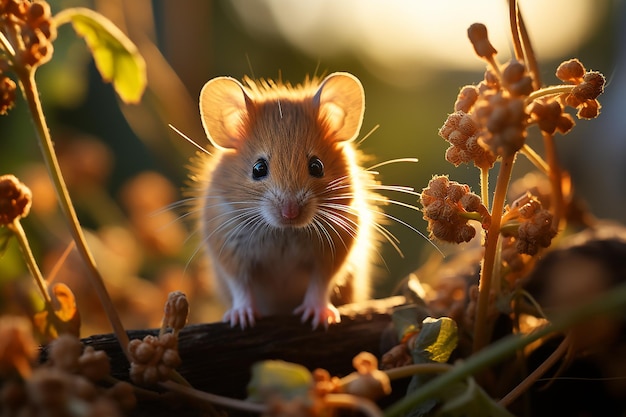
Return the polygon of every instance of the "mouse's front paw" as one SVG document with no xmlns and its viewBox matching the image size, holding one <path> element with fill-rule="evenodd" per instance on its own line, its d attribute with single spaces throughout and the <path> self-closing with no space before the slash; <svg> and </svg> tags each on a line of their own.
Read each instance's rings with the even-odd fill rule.
<svg viewBox="0 0 626 417">
<path fill-rule="evenodd" d="M 242 330 L 248 327 L 253 327 L 255 324 L 256 310 L 250 305 L 243 305 L 239 306 L 234 306 L 225 313 L 223 317 L 223 322 L 229 322 L 232 327 L 240 326 Z"/>
<path fill-rule="evenodd" d="M 316 304 L 312 304 L 305 302 L 294 310 L 294 314 L 300 314 L 303 322 L 311 320 L 312 322 L 313 329 L 316 329 L 321 323 L 326 329 L 331 324 L 338 323 L 341 321 L 339 311 L 330 303 Z"/>
</svg>

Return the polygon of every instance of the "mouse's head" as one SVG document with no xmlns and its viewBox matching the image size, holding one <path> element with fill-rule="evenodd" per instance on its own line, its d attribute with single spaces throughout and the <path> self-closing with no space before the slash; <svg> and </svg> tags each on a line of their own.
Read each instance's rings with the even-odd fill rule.
<svg viewBox="0 0 626 417">
<path fill-rule="evenodd" d="M 212 180 L 214 185 L 227 200 L 239 205 L 242 213 L 246 210 L 273 227 L 306 227 L 316 221 L 327 225 L 344 223 L 344 227 L 353 228 L 350 218 L 354 216 L 347 208 L 352 198 L 355 186 L 355 176 L 359 175 L 355 154 L 351 143 L 359 133 L 364 111 L 364 94 L 362 86 L 357 78 L 347 73 L 333 73 L 317 84 L 311 83 L 296 87 L 266 81 L 256 82 L 246 79 L 246 86 L 231 78 L 221 77 L 209 81 L 202 90 L 200 100 L 202 122 L 209 140 L 219 151 L 219 166 L 215 168 Z"/>
</svg>

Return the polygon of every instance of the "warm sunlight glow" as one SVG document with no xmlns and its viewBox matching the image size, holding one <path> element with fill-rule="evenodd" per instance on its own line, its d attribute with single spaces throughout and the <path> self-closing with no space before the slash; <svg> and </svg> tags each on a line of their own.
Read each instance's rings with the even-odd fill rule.
<svg viewBox="0 0 626 417">
<path fill-rule="evenodd" d="M 235 0 L 233 4 L 237 13 L 249 29 L 257 34 L 283 37 L 313 57 L 322 59 L 340 54 L 354 54 L 379 75 L 390 77 L 405 76 L 407 83 L 414 83 L 443 67 L 451 69 L 476 69 L 484 67 L 484 63 L 476 58 L 465 33 L 471 23 L 480 22 L 487 26 L 492 44 L 498 49 L 502 62 L 510 57 L 508 9 L 506 0 L 452 0 L 430 1 L 402 0 L 328 0 L 306 1 L 261 0 L 254 2 Z M 564 57 L 575 52 L 596 27 L 607 10 L 607 1 L 569 0 L 526 0 L 519 3 L 540 60 Z"/>
</svg>

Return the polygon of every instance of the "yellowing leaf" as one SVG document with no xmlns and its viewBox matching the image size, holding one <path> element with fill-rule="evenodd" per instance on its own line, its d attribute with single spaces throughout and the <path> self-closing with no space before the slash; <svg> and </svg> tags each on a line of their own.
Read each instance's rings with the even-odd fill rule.
<svg viewBox="0 0 626 417">
<path fill-rule="evenodd" d="M 416 340 L 413 355 L 415 363 L 422 363 L 421 359 L 442 363 L 446 362 L 457 345 L 458 339 L 458 333 L 456 323 L 450 318 L 446 317 L 436 318 L 429 317 L 423 320 L 422 328 Z"/>
<path fill-rule="evenodd" d="M 296 398 L 306 398 L 313 385 L 313 377 L 310 371 L 305 367 L 301 365 L 279 360 L 267 360 L 255 364 L 252 368 L 252 376 L 247 388 L 250 400 L 257 401 L 265 399 L 269 396 L 277 395 L 282 398 L 290 400 Z"/>
<path fill-rule="evenodd" d="M 75 297 L 70 288 L 66 285 L 62 283 L 56 283 L 49 290 L 52 301 L 52 306 L 53 311 L 47 308 L 35 314 L 33 318 L 33 324 L 40 337 L 46 342 L 57 338 L 60 333 L 68 333 L 79 337 L 80 330 L 80 316 L 76 306 Z"/>
<path fill-rule="evenodd" d="M 120 29 L 103 16 L 92 10 L 84 8 L 68 8 L 55 15 L 54 20 L 57 26 L 71 21 L 76 32 L 84 38 L 92 53 L 96 66 L 104 80 L 112 83 L 115 90 L 121 99 L 127 103 L 135 103 L 139 102 L 147 84 L 146 65 L 144 59 L 139 53 L 136 47 Z"/>
</svg>

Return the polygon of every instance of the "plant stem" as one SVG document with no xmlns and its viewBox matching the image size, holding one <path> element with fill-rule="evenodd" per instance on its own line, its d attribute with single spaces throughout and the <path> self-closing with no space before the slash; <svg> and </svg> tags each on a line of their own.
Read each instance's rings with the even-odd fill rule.
<svg viewBox="0 0 626 417">
<path fill-rule="evenodd" d="M 541 87 L 541 78 L 535 54 L 525 24 L 524 20 L 519 7 L 519 3 L 515 1 L 518 28 L 524 52 L 525 62 L 528 69 L 532 76 L 533 87 L 536 91 Z"/>
<path fill-rule="evenodd" d="M 247 401 L 232 398 L 224 397 L 209 393 L 197 390 L 188 386 L 184 386 L 172 381 L 159 382 L 159 385 L 173 392 L 187 396 L 189 398 L 197 399 L 208 403 L 230 408 L 232 409 L 254 413 L 267 413 L 267 406 L 264 404 L 258 404 Z"/>
<path fill-rule="evenodd" d="M 66 218 L 78 251 L 87 267 L 91 281 L 116 335 L 123 351 L 127 358 L 129 358 L 128 351 L 129 340 L 118 315 L 108 294 L 102 277 L 97 267 L 93 256 L 88 247 L 59 166 L 54 147 L 44 115 L 35 80 L 35 69 L 15 65 L 14 70 L 20 81 L 36 130 L 39 139 L 39 143 L 48 171 L 54 185 L 61 208 Z"/>
<path fill-rule="evenodd" d="M 573 309 L 550 324 L 531 333 L 526 335 L 513 334 L 505 337 L 493 343 L 487 348 L 473 355 L 463 362 L 456 365 L 454 369 L 435 378 L 391 406 L 385 412 L 385 417 L 399 417 L 425 400 L 435 397 L 437 393 L 454 383 L 470 376 L 514 354 L 516 350 L 521 349 L 533 342 L 556 332 L 561 332 L 574 325 L 590 317 L 611 313 L 620 314 L 626 306 L 626 284 L 621 284 L 593 300 Z"/>
<path fill-rule="evenodd" d="M 390 380 L 393 380 L 411 377 L 418 374 L 424 374 L 443 373 L 451 370 L 455 367 L 446 363 L 424 363 L 422 364 L 413 364 L 387 370 L 383 371 L 386 373 Z"/>
<path fill-rule="evenodd" d="M 497 179 L 492 208 L 492 219 L 487 234 L 484 257 L 479 284 L 479 291 L 477 307 L 475 317 L 473 351 L 476 352 L 486 345 L 490 336 L 489 328 L 491 327 L 487 321 L 492 278 L 496 259 L 497 246 L 507 190 L 510 179 L 515 158 L 515 154 L 503 157 Z"/>
<path fill-rule="evenodd" d="M 49 293 L 47 284 L 42 274 L 34 257 L 27 238 L 19 219 L 15 219 L 12 223 L 7 225 L 7 227 L 15 236 L 22 252 L 29 271 L 34 278 L 44 299 L 46 305 L 46 309 L 53 311 L 52 300 Z"/>
<path fill-rule="evenodd" d="M 527 144 L 524 144 L 520 151 L 533 165 L 544 173 L 549 176 L 550 168 L 547 162 L 537 153 L 536 153 L 534 149 Z"/>
<path fill-rule="evenodd" d="M 541 89 L 534 91 L 525 99 L 524 104 L 527 106 L 531 104 L 535 100 L 544 97 L 557 95 L 562 94 L 570 93 L 575 86 L 575 85 L 565 85 L 559 85 L 541 88 Z"/>
<path fill-rule="evenodd" d="M 514 49 L 516 59 L 519 61 L 524 61 L 524 56 L 523 51 L 521 43 L 519 36 L 519 32 L 517 19 L 518 15 L 517 10 L 517 0 L 509 0 L 509 16 L 510 26 Z"/>
<path fill-rule="evenodd" d="M 480 167 L 480 179 L 481 195 L 481 199 L 488 211 L 489 209 L 489 168 Z"/>
<path fill-rule="evenodd" d="M 560 359 L 563 357 L 571 345 L 571 339 L 568 335 L 560 344 L 554 352 L 539 366 L 529 375 L 504 397 L 498 402 L 502 406 L 506 407 L 518 398 L 522 394 L 526 391 Z"/>
<path fill-rule="evenodd" d="M 553 213 L 553 226 L 557 231 L 561 229 L 560 224 L 563 217 L 565 208 L 564 204 L 562 186 L 562 174 L 554 140 L 554 136 L 545 132 L 542 132 L 546 157 L 549 168 L 549 178 L 551 185 L 551 210 Z"/>
</svg>

